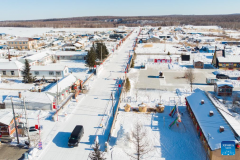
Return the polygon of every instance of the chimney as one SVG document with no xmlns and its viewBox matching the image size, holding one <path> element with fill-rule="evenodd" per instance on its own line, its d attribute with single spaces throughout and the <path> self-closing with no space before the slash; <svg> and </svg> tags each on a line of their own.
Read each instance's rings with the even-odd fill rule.
<svg viewBox="0 0 240 160">
<path fill-rule="evenodd" d="M 210 117 L 213 116 L 214 112 L 212 111 L 210 111 L 209 114 Z"/>
<path fill-rule="evenodd" d="M 204 100 L 201 100 L 201 104 L 204 104 Z"/>
<path fill-rule="evenodd" d="M 21 92 L 18 93 L 19 97 L 20 99 L 22 95 L 21 96 Z"/>
<path fill-rule="evenodd" d="M 220 126 L 220 130 L 219 128 L 220 133 L 224 131 L 224 127 L 222 126 Z"/>
</svg>

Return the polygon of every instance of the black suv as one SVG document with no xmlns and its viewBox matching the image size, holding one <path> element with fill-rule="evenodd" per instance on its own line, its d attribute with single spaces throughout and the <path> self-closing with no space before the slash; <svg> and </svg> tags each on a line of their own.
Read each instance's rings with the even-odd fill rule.
<svg viewBox="0 0 240 160">
<path fill-rule="evenodd" d="M 218 74 L 217 73 L 216 78 L 221 79 L 229 79 L 229 76 L 228 76 L 224 74 Z"/>
<path fill-rule="evenodd" d="M 71 147 L 78 146 L 78 144 L 80 141 L 84 133 L 84 130 L 82 125 L 77 125 L 72 132 L 70 138 L 69 136 L 68 146 Z"/>
</svg>

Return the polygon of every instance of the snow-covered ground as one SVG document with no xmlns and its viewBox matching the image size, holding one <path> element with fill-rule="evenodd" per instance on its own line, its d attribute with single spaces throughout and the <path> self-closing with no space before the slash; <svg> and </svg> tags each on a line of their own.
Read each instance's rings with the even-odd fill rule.
<svg viewBox="0 0 240 160">
<path fill-rule="evenodd" d="M 167 54 L 169 51 L 172 54 L 181 54 L 180 48 L 184 46 L 182 46 L 177 44 L 173 45 L 175 44 L 156 43 L 144 43 L 142 44 L 137 44 L 137 48 L 136 48 L 135 52 L 139 54 L 154 54 L 159 53 L 164 54 L 162 53 Z M 147 46 L 148 45 L 150 46 Z"/>
<path fill-rule="evenodd" d="M 65 31 L 77 33 L 94 33 L 94 31 L 107 31 L 115 29 L 113 28 L 30 28 L 12 27 L 0 27 L 0 33 L 4 33 L 12 35 L 25 37 L 42 36 L 44 32 L 45 33 L 51 31 Z"/>
<path fill-rule="evenodd" d="M 147 139 L 149 143 L 152 148 L 152 151 L 145 155 L 146 159 L 151 160 L 167 159 L 165 160 L 180 159 L 190 160 L 194 159 L 197 160 L 201 160 L 205 158 L 205 152 L 198 137 L 191 119 L 188 114 L 185 107 L 179 107 L 179 111 L 184 114 L 181 116 L 182 122 L 177 126 L 175 125 L 171 128 L 169 128 L 169 124 L 175 119 L 168 115 L 173 106 L 166 106 L 164 113 L 144 113 L 128 112 L 124 112 L 122 107 L 118 115 L 117 122 L 115 128 L 114 134 L 111 139 L 110 144 L 112 149 L 105 155 L 110 159 L 111 155 L 114 160 L 128 160 L 132 159 L 125 153 L 132 154 L 133 152 L 134 146 L 126 140 L 126 135 L 130 134 L 133 130 L 134 125 L 138 122 L 146 129 L 147 135 L 146 137 L 143 137 L 143 139 Z"/>
<path fill-rule="evenodd" d="M 88 93 L 82 100 L 82 101 L 76 104 L 76 109 L 68 120 L 62 123 L 54 134 L 51 142 L 45 148 L 42 153 L 37 155 L 36 159 L 50 160 L 51 159 L 87 159 L 93 143 L 96 136 L 96 132 L 99 127 L 100 122 L 103 117 L 112 115 L 106 115 L 106 108 L 109 102 L 109 98 L 112 92 L 116 93 L 117 86 L 115 86 L 117 78 L 123 77 L 124 73 L 122 69 L 125 65 L 128 59 L 127 57 L 129 49 L 127 44 L 132 43 L 136 34 L 135 33 L 121 46 L 107 62 L 104 66 L 102 73 L 93 81 L 92 86 Z M 70 134 L 76 125 L 84 125 L 84 134 L 78 147 L 72 148 L 68 148 L 68 138 Z M 104 143 L 107 141 L 111 122 L 103 132 L 98 132 L 99 140 L 102 149 L 104 147 Z"/>
</svg>

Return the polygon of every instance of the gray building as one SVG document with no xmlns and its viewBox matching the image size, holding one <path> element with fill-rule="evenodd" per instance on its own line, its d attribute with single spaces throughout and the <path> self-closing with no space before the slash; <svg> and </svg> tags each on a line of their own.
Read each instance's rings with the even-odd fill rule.
<svg viewBox="0 0 240 160">
<path fill-rule="evenodd" d="M 86 58 L 87 52 L 82 52 L 66 51 L 59 51 L 57 52 L 56 53 L 56 59 L 59 60 L 85 60 Z"/>
</svg>

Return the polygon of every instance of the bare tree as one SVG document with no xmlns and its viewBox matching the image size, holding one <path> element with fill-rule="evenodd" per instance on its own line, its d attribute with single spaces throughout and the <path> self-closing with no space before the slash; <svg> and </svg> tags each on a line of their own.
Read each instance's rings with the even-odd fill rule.
<svg viewBox="0 0 240 160">
<path fill-rule="evenodd" d="M 90 154 L 89 157 L 91 160 L 104 160 L 107 158 L 104 158 L 104 153 L 100 151 L 100 147 L 99 143 L 95 143 L 93 147 L 92 146 L 93 150 Z"/>
<path fill-rule="evenodd" d="M 193 70 L 191 67 L 189 70 L 188 68 L 185 72 L 185 75 L 184 76 L 187 80 L 188 83 L 190 83 L 191 91 L 192 93 L 192 86 L 195 79 L 195 75 Z"/>
<path fill-rule="evenodd" d="M 142 125 L 137 122 L 133 128 L 133 131 L 126 137 L 127 141 L 133 144 L 134 148 L 134 153 L 131 153 L 131 154 L 125 151 L 127 155 L 134 159 L 136 159 L 138 160 L 146 158 L 147 157 L 143 157 L 154 149 L 153 148 L 150 144 L 147 138 L 147 133 L 145 129 L 144 129 Z"/>
</svg>

